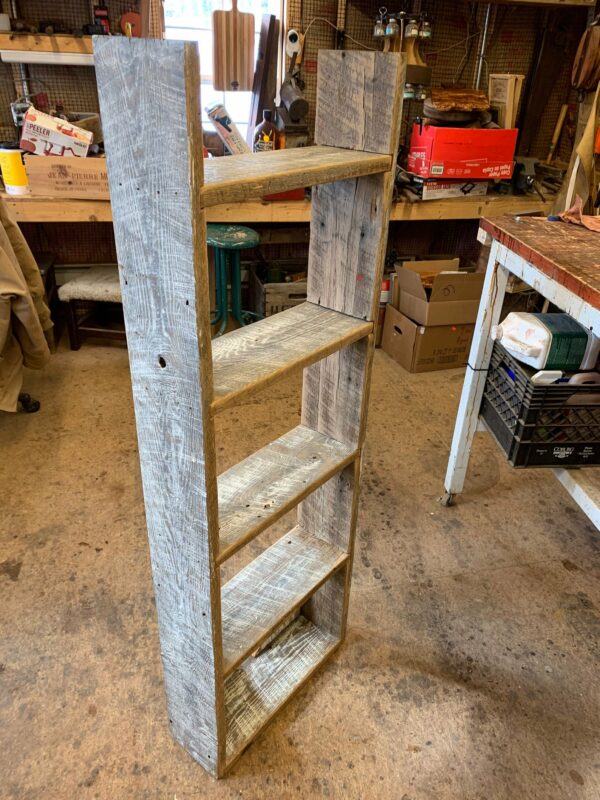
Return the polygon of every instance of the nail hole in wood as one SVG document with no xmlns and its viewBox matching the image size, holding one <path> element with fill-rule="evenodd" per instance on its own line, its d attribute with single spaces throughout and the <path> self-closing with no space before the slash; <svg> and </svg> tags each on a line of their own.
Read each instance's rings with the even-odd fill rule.
<svg viewBox="0 0 600 800">
<path fill-rule="evenodd" d="M 159 364 L 161 368 L 165 368 L 166 367 L 166 363 L 165 359 L 161 356 L 159 356 L 158 361 Z"/>
</svg>

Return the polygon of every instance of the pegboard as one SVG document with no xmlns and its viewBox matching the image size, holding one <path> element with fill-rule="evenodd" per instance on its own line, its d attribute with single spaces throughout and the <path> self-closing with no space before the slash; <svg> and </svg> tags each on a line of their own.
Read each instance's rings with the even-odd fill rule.
<svg viewBox="0 0 600 800">
<path fill-rule="evenodd" d="M 422 0 L 420 5 L 433 21 L 433 39 L 423 47 L 427 64 L 432 67 L 432 86 L 460 84 L 473 86 L 480 29 L 482 30 L 486 4 L 462 2 L 450 3 L 441 0 Z M 481 88 L 487 89 L 488 75 L 492 73 L 519 73 L 527 75 L 532 66 L 537 29 L 546 10 L 527 6 L 493 5 L 488 44 Z M 572 32 L 565 40 L 563 68 L 546 105 L 533 144 L 532 155 L 542 158 L 547 155 L 555 123 L 558 118 L 562 104 L 576 99 L 570 87 L 570 73 L 579 38 L 586 25 L 586 8 L 560 9 Z M 358 0 L 347 4 L 346 10 L 344 47 L 351 49 L 362 47 L 381 49 L 382 45 L 373 38 L 373 24 L 382 3 Z M 315 21 L 308 30 L 305 45 L 305 61 L 301 74 L 306 83 L 306 95 L 310 105 L 310 126 L 312 132 L 315 104 L 317 51 L 321 48 L 335 47 L 335 31 L 325 22 Z M 288 7 L 288 25 L 305 32 L 314 17 L 323 17 L 335 24 L 337 19 L 337 3 L 326 0 L 293 0 Z M 408 143 L 413 119 L 422 112 L 422 102 L 405 101 L 402 135 L 403 143 Z M 558 153 L 568 161 L 571 145 L 565 133 Z M 387 7 L 391 11 L 411 8 L 411 4 L 398 3 Z"/>
<path fill-rule="evenodd" d="M 50 107 L 61 101 L 68 112 L 92 111 L 97 112 L 99 108 L 95 76 L 93 67 L 75 66 L 27 65 L 30 88 L 33 94 L 43 92 L 48 96 Z M 28 22 L 36 24 L 45 19 L 59 22 L 69 31 L 75 31 L 92 21 L 91 0 L 54 0 L 51 5 L 43 0 L 19 0 L 18 5 L 20 17 Z M 22 93 L 18 67 L 0 63 L 0 139 L 14 139 L 15 132 L 10 111 L 10 103 Z M 104 0 L 108 8 L 112 33 L 120 33 L 119 20 L 123 13 L 138 6 L 136 0 Z M 161 0 L 151 0 L 151 35 L 158 35 L 162 18 L 160 11 Z M 10 13 L 10 0 L 1 0 L 1 8 L 6 13 Z"/>
</svg>

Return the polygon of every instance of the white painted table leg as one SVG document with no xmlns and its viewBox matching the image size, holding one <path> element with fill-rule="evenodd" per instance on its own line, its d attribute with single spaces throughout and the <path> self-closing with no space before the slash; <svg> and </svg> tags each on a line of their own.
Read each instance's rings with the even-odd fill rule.
<svg viewBox="0 0 600 800">
<path fill-rule="evenodd" d="M 502 308 L 509 272 L 506 268 L 497 263 L 498 243 L 494 242 L 491 248 L 481 300 L 454 432 L 445 481 L 445 493 L 441 500 L 442 505 L 450 505 L 455 494 L 462 492 L 474 434 L 476 430 L 483 391 L 493 345 L 490 335 L 491 328 L 498 323 Z"/>
</svg>

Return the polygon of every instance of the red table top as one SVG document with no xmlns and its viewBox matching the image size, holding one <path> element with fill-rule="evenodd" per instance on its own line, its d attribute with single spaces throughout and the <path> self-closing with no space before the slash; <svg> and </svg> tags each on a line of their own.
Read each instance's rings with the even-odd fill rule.
<svg viewBox="0 0 600 800">
<path fill-rule="evenodd" d="M 506 215 L 489 219 L 482 219 L 480 223 L 481 228 L 494 238 L 531 264 L 548 277 L 565 287 L 594 307 L 600 310 L 600 234 L 579 226 L 560 221 L 552 223 L 543 217 L 538 217 Z"/>
</svg>

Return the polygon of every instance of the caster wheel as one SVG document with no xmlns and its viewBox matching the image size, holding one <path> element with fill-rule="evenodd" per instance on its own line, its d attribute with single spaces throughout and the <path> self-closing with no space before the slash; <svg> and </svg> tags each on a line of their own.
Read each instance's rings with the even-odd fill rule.
<svg viewBox="0 0 600 800">
<path fill-rule="evenodd" d="M 444 507 L 448 507 L 454 505 L 454 494 L 449 493 L 445 492 L 443 496 L 440 497 L 438 502 Z"/>
<path fill-rule="evenodd" d="M 41 405 L 39 401 L 32 399 L 30 395 L 25 393 L 19 395 L 19 398 L 18 398 L 24 412 L 29 413 L 35 413 L 40 410 Z"/>
</svg>

